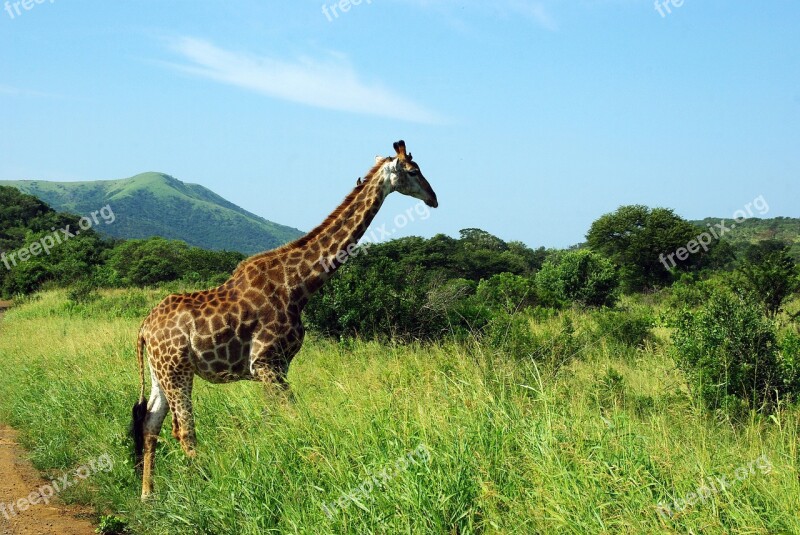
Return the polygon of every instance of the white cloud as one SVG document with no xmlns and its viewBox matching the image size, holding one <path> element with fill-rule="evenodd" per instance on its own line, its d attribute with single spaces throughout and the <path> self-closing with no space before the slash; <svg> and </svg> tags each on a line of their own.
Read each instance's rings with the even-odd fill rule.
<svg viewBox="0 0 800 535">
<path fill-rule="evenodd" d="M 229 51 L 203 40 L 189 37 L 182 37 L 172 42 L 171 49 L 183 57 L 188 63 L 181 64 L 169 63 L 170 66 L 184 72 L 253 91 L 276 98 L 322 108 L 386 117 L 424 123 L 435 123 L 443 120 L 437 114 L 393 92 L 378 83 L 365 83 L 343 55 L 331 54 L 324 60 L 305 58 L 290 61 Z"/>
</svg>

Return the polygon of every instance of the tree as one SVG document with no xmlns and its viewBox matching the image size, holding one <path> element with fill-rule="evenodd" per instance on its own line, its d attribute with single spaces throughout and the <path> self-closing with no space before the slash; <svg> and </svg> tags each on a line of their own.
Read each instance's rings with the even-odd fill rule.
<svg viewBox="0 0 800 535">
<path fill-rule="evenodd" d="M 36 291 L 45 284 L 66 285 L 78 279 L 92 276 L 109 246 L 108 242 L 100 237 L 91 228 L 78 231 L 80 216 L 57 212 L 35 197 L 21 193 L 17 189 L 0 186 L 0 264 L 0 294 L 5 296 Z"/>
<path fill-rule="evenodd" d="M 119 281 L 126 285 L 142 286 L 179 279 L 186 269 L 185 260 L 185 254 L 189 247 L 185 242 L 174 240 L 168 240 L 161 238 L 151 238 L 149 239 L 129 240 L 122 243 L 113 250 L 108 261 L 109 267 L 114 270 Z"/>
<path fill-rule="evenodd" d="M 775 240 L 768 240 L 749 246 L 746 251 L 740 269 L 749 290 L 763 305 L 769 316 L 774 316 L 779 312 L 784 301 L 799 288 L 797 267 L 789 252 L 789 248 L 785 243 Z"/>
<path fill-rule="evenodd" d="M 672 269 L 688 271 L 700 267 L 707 252 L 714 245 L 706 245 L 691 254 L 677 254 L 682 248 L 686 249 L 703 231 L 675 214 L 672 210 L 663 208 L 651 209 L 642 205 L 621 206 L 614 212 L 602 216 L 592 224 L 586 236 L 589 247 L 605 255 L 620 267 L 620 275 L 625 288 L 630 291 L 640 291 L 667 285 L 673 281 Z"/>
</svg>

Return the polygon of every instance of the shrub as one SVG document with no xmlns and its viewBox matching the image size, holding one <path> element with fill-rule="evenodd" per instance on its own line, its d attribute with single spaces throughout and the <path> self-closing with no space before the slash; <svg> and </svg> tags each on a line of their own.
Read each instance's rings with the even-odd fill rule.
<svg viewBox="0 0 800 535">
<path fill-rule="evenodd" d="M 565 253 L 559 259 L 547 261 L 536 275 L 536 284 L 543 297 L 544 301 L 555 305 L 570 302 L 574 302 L 587 306 L 612 306 L 616 300 L 616 292 L 619 282 L 615 269 L 611 262 L 598 254 L 588 250 L 578 250 Z"/>
<path fill-rule="evenodd" d="M 95 531 L 97 533 L 103 535 L 120 535 L 128 533 L 128 527 L 126 521 L 114 515 L 105 515 L 100 518 L 98 526 Z"/>
<path fill-rule="evenodd" d="M 368 264 L 354 262 L 345 264 L 339 271 L 309 302 L 305 309 L 305 317 L 311 327 L 328 336 L 359 336 L 370 339 L 384 339 L 392 337 L 429 339 L 441 336 L 447 329 L 446 318 L 427 307 L 428 299 L 428 289 L 425 283 L 426 274 L 421 267 L 407 269 L 382 257 Z"/>
<path fill-rule="evenodd" d="M 536 301 L 536 289 L 534 281 L 528 278 L 510 273 L 500 273 L 487 279 L 481 280 L 477 287 L 476 296 L 477 300 L 490 308 L 502 310 L 508 313 L 512 313 L 534 305 Z"/>
<path fill-rule="evenodd" d="M 67 295 L 69 302 L 76 304 L 89 303 L 99 298 L 99 297 L 95 283 L 90 279 L 81 279 L 75 283 L 70 287 Z"/>
<path fill-rule="evenodd" d="M 492 311 L 475 296 L 477 285 L 474 281 L 463 279 L 452 279 L 438 286 L 432 287 L 427 293 L 427 299 L 424 309 L 429 313 L 430 321 L 440 324 L 449 329 L 451 333 L 461 337 L 481 330 L 487 325 L 492 316 Z"/>
<path fill-rule="evenodd" d="M 677 362 L 686 374 L 694 390 L 708 408 L 735 409 L 742 402 L 749 408 L 768 407 L 775 399 L 776 393 L 780 397 L 796 392 L 796 387 L 779 353 L 775 328 L 772 322 L 766 318 L 758 305 L 730 292 L 716 292 L 705 306 L 694 312 L 685 310 L 679 315 L 675 332 L 673 336 Z M 787 342 L 787 347 L 791 352 L 791 343 Z"/>
</svg>

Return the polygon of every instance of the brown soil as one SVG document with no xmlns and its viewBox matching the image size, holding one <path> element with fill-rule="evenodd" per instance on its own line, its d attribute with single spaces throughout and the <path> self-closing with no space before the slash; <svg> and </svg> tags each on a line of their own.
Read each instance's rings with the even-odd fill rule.
<svg viewBox="0 0 800 535">
<path fill-rule="evenodd" d="M 63 505 L 51 499 L 47 504 L 40 502 L 41 498 L 30 494 L 48 483 L 39 476 L 27 459 L 25 452 L 18 444 L 16 431 L 0 424 L 0 535 L 91 535 L 95 533 L 94 528 L 88 520 L 92 514 L 90 509 Z M 0 321 L 4 311 L 11 306 L 10 302 L 0 301 Z M 39 503 L 31 506 L 27 500 L 29 496 Z M 20 505 L 26 510 L 20 511 Z"/>
<path fill-rule="evenodd" d="M 95 533 L 93 526 L 86 518 L 91 517 L 91 510 L 73 506 L 65 506 L 50 500 L 50 504 L 40 503 L 28 506 L 25 511 L 19 511 L 18 500 L 25 499 L 42 486 L 47 484 L 26 459 L 25 453 L 16 441 L 17 432 L 10 428 L 0 425 L 0 502 L 0 535 L 91 535 Z"/>
</svg>

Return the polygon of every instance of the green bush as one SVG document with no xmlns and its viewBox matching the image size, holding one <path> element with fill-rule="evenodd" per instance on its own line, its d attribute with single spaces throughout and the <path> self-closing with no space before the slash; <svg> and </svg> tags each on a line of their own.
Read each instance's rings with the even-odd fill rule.
<svg viewBox="0 0 800 535">
<path fill-rule="evenodd" d="M 91 302 L 99 298 L 96 285 L 91 279 L 84 279 L 86 278 L 76 281 L 70 288 L 67 295 L 69 303 L 80 304 Z"/>
<path fill-rule="evenodd" d="M 447 331 L 458 338 L 462 338 L 480 331 L 488 324 L 492 317 L 492 310 L 475 295 L 478 285 L 473 281 L 459 278 L 449 280 L 442 284 L 431 288 L 427 293 L 427 299 L 425 309 L 436 324 L 447 326 L 439 332 Z"/>
<path fill-rule="evenodd" d="M 427 339 L 440 337 L 448 330 L 447 317 L 439 310 L 428 307 L 428 287 L 425 270 L 420 266 L 408 269 L 384 258 L 378 258 L 369 263 L 349 262 L 313 297 L 305 309 L 305 317 L 308 325 L 326 335 L 335 337 L 358 336 L 370 339 L 385 339 L 393 337 L 407 339 Z"/>
<path fill-rule="evenodd" d="M 128 533 L 127 522 L 115 515 L 105 515 L 100 518 L 98 526 L 95 531 L 97 533 L 103 535 L 122 535 Z"/>
<path fill-rule="evenodd" d="M 616 300 L 616 292 L 619 282 L 618 276 L 612 263 L 600 255 L 588 250 L 569 251 L 555 259 L 546 262 L 536 276 L 536 284 L 544 303 L 555 305 L 573 302 L 586 306 L 612 306 Z"/>
<path fill-rule="evenodd" d="M 508 313 L 513 313 L 535 305 L 537 301 L 535 282 L 529 278 L 509 273 L 500 273 L 488 279 L 481 280 L 477 287 L 475 300 L 493 309 L 503 310 Z"/>
<path fill-rule="evenodd" d="M 711 298 L 707 305 L 696 311 L 685 310 L 678 316 L 675 332 L 673 336 L 676 361 L 689 379 L 694 391 L 709 409 L 735 409 L 743 404 L 754 409 L 768 408 L 774 403 L 775 399 L 796 393 L 797 386 L 779 350 L 774 324 L 765 317 L 759 305 L 730 292 L 718 291 Z M 786 349 L 793 351 L 793 342 L 789 341 Z"/>
</svg>

